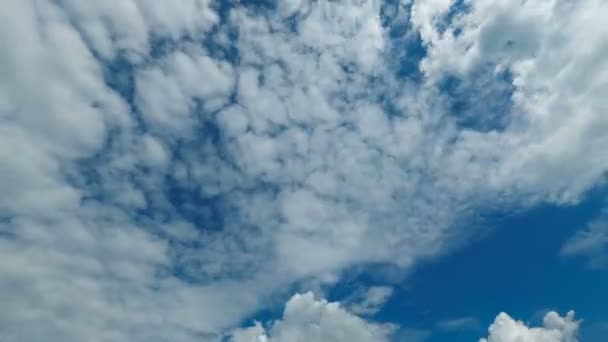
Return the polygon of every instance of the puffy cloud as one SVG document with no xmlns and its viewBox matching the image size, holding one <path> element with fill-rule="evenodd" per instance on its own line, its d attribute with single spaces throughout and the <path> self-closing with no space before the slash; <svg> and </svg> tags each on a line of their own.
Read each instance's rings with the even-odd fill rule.
<svg viewBox="0 0 608 342">
<path fill-rule="evenodd" d="M 597 95 L 606 91 L 607 79 L 605 64 L 607 27 L 599 19 L 608 14 L 608 5 L 600 0 L 571 1 L 549 0 L 529 2 L 470 0 L 459 3 L 452 1 L 434 1 L 440 6 L 424 1 L 415 2 L 412 21 L 419 29 L 429 53 L 420 66 L 430 82 L 439 84 L 448 77 L 457 77 L 468 94 L 479 94 L 491 84 L 506 83 L 514 89 L 511 98 L 513 107 L 506 110 L 506 128 L 492 127 L 492 134 L 470 134 L 461 136 L 461 143 L 475 148 L 477 157 L 494 152 L 480 148 L 488 143 L 504 149 L 500 156 L 494 156 L 498 161 L 488 179 L 490 183 L 496 186 L 545 195 L 552 200 L 565 202 L 575 200 L 587 189 L 600 181 L 608 166 L 607 155 L 601 152 L 607 138 L 600 127 L 605 127 L 608 123 L 604 114 L 608 105 L 604 97 Z M 478 108 L 477 116 L 494 115 L 489 107 L 486 112 Z"/>
<path fill-rule="evenodd" d="M 0 34 L 7 47 L 1 51 L 0 140 L 0 185 L 3 189 L 0 199 L 0 271 L 3 281 L 0 287 L 0 298 L 8 310 L 0 316 L 0 328 L 6 341 L 159 340 L 186 341 L 200 338 L 201 333 L 216 332 L 220 326 L 228 326 L 241 317 L 240 305 L 257 301 L 253 295 L 244 293 L 240 300 L 228 294 L 234 291 L 233 284 L 193 286 L 176 275 L 175 261 L 183 250 L 181 243 L 195 243 L 201 236 L 188 223 L 178 218 L 163 190 L 166 166 L 172 157 L 172 147 L 153 134 L 142 134 L 127 94 L 118 92 L 109 85 L 107 73 L 109 66 L 99 59 L 112 60 L 122 53 L 146 54 L 149 40 L 148 22 L 138 12 L 142 7 L 131 1 L 83 6 L 79 2 L 7 1 L 0 4 L 0 11 L 11 14 L 0 25 Z M 238 300 L 220 315 L 207 315 L 205 307 L 218 300 L 223 303 Z M 201 91 L 201 96 L 214 97 L 213 91 Z M 225 89 L 222 83 L 213 79 L 213 86 Z M 154 331 L 151 326 L 162 326 L 162 332 Z M 126 67 L 114 73 L 130 73 Z M 188 24 L 178 20 L 174 25 Z"/>
<path fill-rule="evenodd" d="M 136 102 L 145 119 L 152 127 L 156 131 L 163 134 L 184 135 L 190 131 L 198 120 L 195 116 L 197 105 L 202 105 L 203 109 L 208 111 L 217 109 L 226 104 L 228 97 L 232 94 L 234 85 L 234 73 L 231 66 L 225 62 L 213 60 L 203 50 L 193 47 L 171 53 L 155 65 L 138 70 L 135 80 L 136 94 Z"/>
<path fill-rule="evenodd" d="M 489 335 L 487 339 L 481 339 L 480 342 L 577 342 L 579 337 L 577 337 L 580 321 L 574 320 L 574 312 L 569 312 L 565 317 L 561 317 L 555 312 L 549 312 L 545 317 L 543 321 L 543 327 L 533 328 L 527 327 L 523 322 L 514 320 L 508 315 L 504 313 L 499 314 L 489 329 Z"/>
<path fill-rule="evenodd" d="M 313 2 L 309 12 L 286 20 L 263 6 L 229 4 L 204 0 L 171 2 L 127 1 L 83 5 L 80 1 L 0 1 L 0 12 L 11 14 L 0 22 L 0 189 L 0 300 L 9 308 L 0 315 L 0 328 L 6 341 L 64 341 L 101 340 L 189 341 L 216 338 L 293 283 L 336 283 L 342 271 L 358 264 L 387 263 L 406 269 L 422 258 L 438 256 L 475 231 L 459 229 L 469 213 L 504 202 L 525 206 L 530 202 L 574 200 L 590 187 L 606 168 L 602 93 L 606 77 L 600 56 L 605 6 L 600 1 L 562 2 L 544 11 L 549 2 L 506 3 L 466 2 L 470 6 L 446 25 L 440 15 L 451 8 L 449 2 L 434 1 L 438 8 L 415 2 L 407 39 L 420 31 L 429 53 L 422 63 L 424 85 L 402 76 L 392 61 L 402 38 L 389 35 L 380 8 L 350 1 Z M 502 82 L 477 71 L 489 63 L 512 71 L 514 111 L 505 113 L 511 123 L 502 131 L 481 131 L 460 125 L 438 80 L 448 72 L 470 80 L 479 77 L 491 85 Z M 294 335 L 302 307 L 316 314 L 306 322 L 324 319 L 336 331 L 354 330 L 362 338 L 384 336 L 375 328 L 335 305 L 300 296 L 292 300 L 283 320 L 268 331 L 253 328 L 252 336 L 275 338 Z M 531 42 L 514 51 L 490 44 L 497 27 L 510 27 L 513 40 L 529 29 Z M 361 300 L 363 311 L 374 312 L 390 291 L 374 289 Z"/>
<path fill-rule="evenodd" d="M 579 231 L 571 238 L 570 238 L 562 248 L 561 254 L 568 256 L 583 256 L 589 259 L 589 267 L 598 268 L 608 266 L 608 211 L 604 211 L 600 216 L 589 223 L 585 229 Z"/>
<path fill-rule="evenodd" d="M 295 342 L 312 341 L 343 342 L 347 341 L 360 342 L 370 341 L 377 342 L 388 341 L 393 329 L 390 325 L 381 325 L 368 322 L 348 312 L 337 303 L 329 303 L 324 300 L 315 300 L 312 293 L 297 294 L 290 299 L 286 305 L 282 319 L 273 322 L 271 327 L 267 330 L 258 323 L 253 327 L 236 330 L 232 336 L 232 342 Z"/>
<path fill-rule="evenodd" d="M 252 327 L 236 329 L 230 336 L 231 342 L 293 342 L 314 340 L 319 341 L 337 342 L 356 341 L 424 341 L 430 336 L 431 332 L 403 328 L 399 329 L 393 325 L 384 325 L 363 320 L 341 307 L 339 303 L 329 303 L 324 300 L 315 300 L 312 293 L 294 295 L 287 303 L 282 318 L 278 320 L 264 324 L 257 322 Z M 562 317 L 555 312 L 550 312 L 545 315 L 542 327 L 528 327 L 523 322 L 515 320 L 505 313 L 500 313 L 488 330 L 489 337 L 480 339 L 480 342 L 577 342 L 580 322 L 574 319 L 574 312 L 570 311 L 566 316 Z M 475 318 L 464 318 L 438 323 L 438 329 L 449 330 L 467 328 L 477 328 L 479 323 Z"/>
</svg>

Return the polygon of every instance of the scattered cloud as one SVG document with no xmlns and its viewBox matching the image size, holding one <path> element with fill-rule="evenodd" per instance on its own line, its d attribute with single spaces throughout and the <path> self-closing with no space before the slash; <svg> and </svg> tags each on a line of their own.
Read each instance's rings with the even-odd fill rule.
<svg viewBox="0 0 608 342">
<path fill-rule="evenodd" d="M 601 146 L 605 146 L 607 137 L 600 128 L 608 124 L 604 112 L 608 105 L 604 97 L 598 95 L 607 90 L 605 56 L 608 51 L 604 38 L 608 33 L 600 18 L 608 13 L 608 5 L 602 0 L 568 1 L 545 0 L 529 2 L 480 0 L 463 2 L 447 1 L 415 2 L 412 19 L 428 49 L 427 57 L 420 64 L 428 82 L 443 82 L 450 77 L 458 81 L 468 94 L 479 94 L 490 85 L 505 82 L 513 87 L 511 98 L 513 107 L 507 113 L 507 127 L 495 126 L 489 134 L 472 133 L 463 134 L 458 142 L 473 147 L 476 158 L 499 161 L 485 165 L 494 168 L 488 180 L 491 185 L 545 197 L 553 201 L 571 202 L 579 198 L 582 191 L 602 180 L 608 162 Z M 503 152 L 498 156 L 491 156 L 499 145 Z M 490 144 L 496 148 L 479 149 Z M 461 10 L 452 12 L 455 6 L 461 6 Z M 477 115 L 492 115 L 480 111 Z M 464 170 L 457 169 L 459 176 Z"/>
<path fill-rule="evenodd" d="M 282 319 L 271 323 L 271 327 L 266 329 L 259 323 L 252 327 L 236 330 L 232 336 L 232 342 L 293 342 L 316 341 L 339 342 L 351 341 L 356 342 L 377 342 L 388 341 L 394 329 L 392 325 L 383 325 L 367 322 L 344 309 L 337 303 L 329 303 L 324 300 L 315 300 L 312 293 L 296 294 L 287 302 Z"/>
<path fill-rule="evenodd" d="M 604 211 L 598 217 L 588 224 L 586 228 L 579 231 L 565 243 L 561 250 L 561 254 L 567 256 L 582 256 L 588 259 L 589 266 L 593 268 L 603 268 L 608 266 L 608 211 Z"/>
<path fill-rule="evenodd" d="M 475 330 L 479 328 L 480 324 L 477 318 L 473 317 L 463 317 L 459 318 L 446 320 L 441 321 L 436 324 L 437 328 L 444 331 L 454 331 L 471 330 Z"/>
<path fill-rule="evenodd" d="M 362 288 L 360 292 L 354 294 L 349 298 L 347 298 L 346 303 L 349 311 L 358 315 L 372 315 L 378 312 L 382 307 L 390 298 L 393 292 L 393 288 L 386 286 L 374 286 L 367 288 Z"/>
<path fill-rule="evenodd" d="M 543 327 L 528 327 L 523 322 L 514 320 L 508 315 L 504 313 L 499 314 L 489 329 L 489 335 L 487 339 L 481 339 L 480 342 L 578 342 L 578 333 L 580 321 L 574 320 L 574 312 L 570 312 L 564 317 L 559 316 L 556 312 L 549 312 L 545 317 L 543 321 Z"/>
<path fill-rule="evenodd" d="M 427 330 L 416 329 L 406 328 L 401 327 L 393 336 L 393 341 L 398 342 L 423 342 L 429 339 L 432 333 Z"/>
<path fill-rule="evenodd" d="M 471 214 L 500 205 L 527 207 L 538 202 L 571 203 L 596 184 L 608 167 L 606 125 L 606 44 L 601 44 L 608 8 L 601 0 L 514 2 L 466 1 L 467 8 L 448 19 L 452 1 L 408 2 L 399 10 L 411 12 L 388 24 L 381 6 L 363 6 L 354 1 L 312 2 L 304 15 L 293 15 L 293 7 L 272 7 L 245 1 L 184 0 L 176 3 L 133 0 L 84 5 L 82 1 L 9 0 L 0 2 L 0 12 L 9 14 L 0 23 L 0 219 L 0 300 L 6 309 L 0 315 L 3 341 L 214 341 L 296 284 L 338 283 L 342 271 L 357 265 L 388 264 L 405 271 L 422 259 L 439 256 L 475 232 L 462 224 Z M 301 295 L 290 300 L 282 321 L 267 329 L 257 325 L 248 334 L 278 340 L 302 331 L 322 337 L 339 338 L 334 333 L 382 342 L 385 331 L 338 306 Z M 459 78 L 465 90 L 475 91 L 485 83 L 491 97 L 510 89 L 506 124 L 493 130 L 462 125 L 442 84 L 447 77 Z M 390 295 L 389 288 L 371 288 L 351 310 L 365 315 L 374 313 Z M 423 80 L 403 76 L 400 50 L 420 34 L 425 57 L 404 52 L 409 65 L 420 65 Z M 327 330 L 312 332 L 307 322 L 327 323 Z M 395 35 L 391 25 L 405 25 L 407 32 Z M 301 321 L 306 308 L 313 315 Z M 483 103 L 473 112 L 484 113 Z"/>
</svg>

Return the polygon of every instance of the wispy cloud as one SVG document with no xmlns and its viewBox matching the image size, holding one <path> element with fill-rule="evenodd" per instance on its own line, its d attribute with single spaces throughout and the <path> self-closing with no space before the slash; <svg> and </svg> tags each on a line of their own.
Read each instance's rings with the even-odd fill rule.
<svg viewBox="0 0 608 342">
<path fill-rule="evenodd" d="M 353 293 L 350 297 L 346 299 L 346 304 L 349 310 L 350 311 L 358 315 L 372 315 L 380 311 L 382 307 L 390 298 L 393 292 L 393 288 L 386 286 L 373 286 L 368 288 L 361 288 L 360 292 Z"/>
<path fill-rule="evenodd" d="M 437 322 L 436 326 L 438 329 L 446 331 L 451 331 L 472 330 L 476 330 L 480 328 L 480 323 L 477 318 L 473 317 L 462 317 L 460 318 L 450 319 Z"/>
<path fill-rule="evenodd" d="M 608 267 L 608 211 L 605 211 L 587 225 L 587 227 L 579 231 L 565 243 L 561 250 L 561 254 L 567 256 L 582 256 L 587 258 L 590 267 L 595 268 L 599 268 Z"/>
</svg>

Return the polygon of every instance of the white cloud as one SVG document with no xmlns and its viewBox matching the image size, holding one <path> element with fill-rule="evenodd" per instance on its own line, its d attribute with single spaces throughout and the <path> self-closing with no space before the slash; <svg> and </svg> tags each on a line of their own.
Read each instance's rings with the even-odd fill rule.
<svg viewBox="0 0 608 342">
<path fill-rule="evenodd" d="M 290 299 L 286 305 L 282 319 L 273 322 L 271 327 L 266 330 L 258 323 L 253 327 L 236 330 L 232 336 L 232 342 L 296 342 L 313 341 L 344 342 L 348 341 L 357 342 L 374 342 L 389 341 L 390 336 L 394 329 L 389 325 L 382 325 L 368 322 L 348 312 L 337 303 L 329 303 L 324 300 L 315 300 L 311 292 L 304 294 L 297 294 Z"/>
<path fill-rule="evenodd" d="M 523 322 L 514 320 L 508 315 L 504 313 L 499 314 L 489 329 L 489 335 L 487 339 L 481 339 L 480 342 L 578 342 L 578 333 L 580 321 L 574 320 L 574 312 L 570 312 L 564 317 L 560 317 L 556 312 L 549 312 L 545 317 L 543 321 L 543 327 L 537 327 L 533 328 L 526 326 Z"/>
<path fill-rule="evenodd" d="M 496 7 L 481 1 L 452 24 L 462 26 L 463 35 L 450 40 L 437 33 L 439 11 L 416 3 L 414 18 L 431 52 L 422 65 L 427 78 L 423 86 L 399 77 L 387 59 L 393 52 L 377 9 L 345 1 L 314 8 L 291 24 L 271 13 L 234 5 L 223 20 L 216 11 L 219 5 L 210 1 L 126 1 L 84 5 L 78 1 L 0 1 L 0 13 L 10 13 L 0 23 L 0 189 L 0 301 L 8 308 L 0 317 L 0 328 L 6 341 L 191 341 L 217 337 L 294 283 L 337 283 L 341 271 L 358 264 L 389 263 L 405 270 L 421 258 L 437 256 L 474 231 L 462 231 L 458 223 L 482 203 L 572 200 L 585 192 L 606 167 L 602 91 L 606 77 L 601 63 L 604 4 L 583 0 L 562 16 L 558 6 L 549 11 L 501 2 Z M 503 132 L 483 132 L 459 127 L 434 82 L 446 71 L 469 77 L 479 64 L 501 64 L 514 72 L 515 97 L 514 123 Z M 300 306 L 308 307 L 325 319 L 330 331 L 359 332 L 361 337 L 375 337 L 379 330 L 333 304 L 297 297 L 281 322 L 266 332 L 273 339 L 296 332 Z M 481 44 L 512 10 L 517 16 L 508 22 L 516 39 L 528 28 L 535 44 L 525 44 L 516 52 Z M 362 301 L 362 311 L 374 312 L 390 291 L 375 289 Z M 125 82 L 121 93 L 109 86 L 108 71 Z M 204 46 L 208 40 L 221 43 L 219 47 Z M 482 46 L 469 53 L 462 46 Z M 554 27 L 565 27 L 562 38 Z M 578 50 L 570 46 L 584 41 Z"/>
<path fill-rule="evenodd" d="M 234 87 L 234 76 L 232 67 L 225 62 L 214 61 L 206 55 L 205 51 L 194 47 L 187 47 L 182 51 L 175 51 L 162 60 L 157 65 L 139 70 L 136 77 L 136 101 L 146 120 L 157 131 L 164 134 L 171 133 L 178 135 L 190 132 L 200 118 L 195 117 L 196 108 L 198 101 L 202 101 L 202 107 L 206 110 L 216 110 L 225 104 Z"/>
<path fill-rule="evenodd" d="M 62 1 L 63 7 L 83 36 L 86 42 L 91 46 L 94 51 L 104 58 L 113 59 L 121 52 L 128 52 L 136 56 L 146 54 L 149 48 L 148 37 L 148 25 L 135 1 L 103 2 L 88 4 L 75 0 Z"/>
<path fill-rule="evenodd" d="M 382 307 L 390 298 L 393 292 L 393 288 L 386 286 L 374 286 L 362 289 L 359 293 L 355 293 L 349 298 L 347 298 L 347 306 L 349 311 L 358 315 L 372 315 L 378 312 Z"/>
<path fill-rule="evenodd" d="M 589 267 L 599 268 L 608 266 L 608 211 L 604 211 L 600 216 L 589 223 L 585 229 L 579 231 L 571 238 L 566 242 L 561 251 L 562 255 L 571 256 L 583 256 L 589 259 Z"/>
<path fill-rule="evenodd" d="M 143 153 L 145 153 L 145 157 L 143 159 L 148 162 L 154 166 L 165 166 L 168 162 L 168 153 L 166 148 L 160 140 L 150 135 L 142 137 L 143 143 Z"/>
<path fill-rule="evenodd" d="M 187 36 L 195 38 L 199 37 L 212 29 L 212 27 L 218 23 L 219 19 L 217 14 L 213 7 L 215 4 L 213 0 L 185 0 L 178 3 L 156 2 L 151 3 L 145 0 L 134 0 L 136 5 L 141 11 L 148 24 L 150 32 L 160 36 L 166 36 L 177 40 Z"/>
<path fill-rule="evenodd" d="M 507 119 L 507 128 L 502 133 L 461 135 L 460 144 L 473 145 L 476 150 L 473 154 L 484 155 L 499 161 L 488 166 L 492 171 L 487 175 L 489 183 L 500 188 L 543 195 L 554 201 L 566 202 L 575 200 L 587 189 L 600 181 L 608 166 L 607 154 L 603 153 L 608 137 L 600 127 L 605 127 L 608 123 L 604 114 L 608 105 L 604 97 L 598 95 L 606 91 L 608 74 L 605 65 L 607 28 L 600 19 L 608 15 L 608 6 L 604 1 L 588 0 L 575 2 L 551 0 L 518 2 L 508 1 L 469 0 L 464 2 L 465 9 L 448 18 L 449 1 L 439 1 L 443 6 L 431 6 L 425 1 L 416 2 L 412 21 L 419 28 L 428 47 L 428 56 L 421 62 L 421 67 L 430 82 L 437 82 L 447 75 L 454 75 L 469 84 L 478 77 L 487 78 L 491 84 L 500 82 L 500 72 L 507 71 L 512 75 L 508 81 L 514 88 L 512 99 L 514 106 Z M 500 155 L 491 155 L 495 149 L 483 150 L 488 144 L 503 147 Z"/>
</svg>

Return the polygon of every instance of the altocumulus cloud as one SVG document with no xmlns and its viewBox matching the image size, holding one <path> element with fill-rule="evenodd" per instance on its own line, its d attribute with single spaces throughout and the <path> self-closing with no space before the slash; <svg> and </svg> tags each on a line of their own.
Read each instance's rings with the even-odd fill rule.
<svg viewBox="0 0 608 342">
<path fill-rule="evenodd" d="M 285 296 L 285 288 L 308 281 L 331 287 L 346 269 L 363 264 L 389 264 L 405 271 L 422 258 L 437 257 L 476 232 L 461 225 L 473 213 L 495 206 L 528 207 L 538 203 L 574 204 L 585 192 L 601 183 L 608 166 L 607 97 L 606 47 L 608 4 L 600 0 L 483 1 L 409 1 L 394 7 L 389 21 L 383 6 L 366 6 L 354 1 L 313 2 L 297 11 L 285 5 L 196 0 L 173 2 L 133 0 L 93 2 L 74 1 L 10 0 L 0 2 L 0 189 L 0 329 L 3 341 L 216 341 L 235 329 L 244 318 Z M 261 325 L 238 332 L 234 340 L 294 341 L 313 324 L 321 327 L 318 337 L 336 341 L 385 340 L 392 329 L 357 317 L 344 308 L 300 294 L 289 301 L 282 319 L 266 329 Z M 359 313 L 374 311 L 389 293 L 376 290 Z M 476 98 L 455 113 L 454 93 Z M 426 51 L 423 57 L 402 48 L 417 43 Z M 508 101 L 500 111 L 490 105 L 497 96 Z M 445 91 L 446 80 L 456 80 L 457 92 Z M 418 69 L 409 74 L 403 71 L 404 58 Z"/>
</svg>

